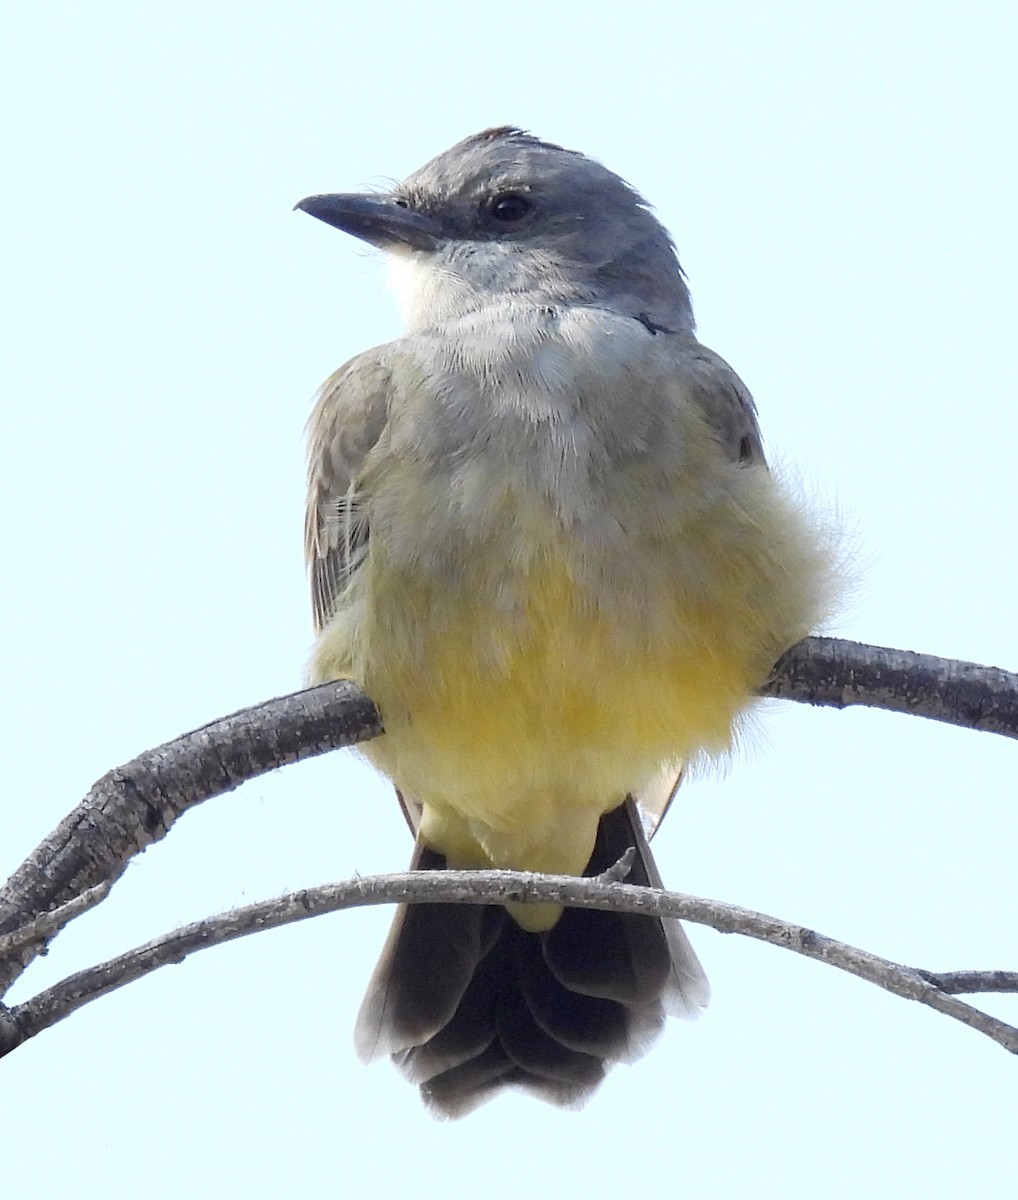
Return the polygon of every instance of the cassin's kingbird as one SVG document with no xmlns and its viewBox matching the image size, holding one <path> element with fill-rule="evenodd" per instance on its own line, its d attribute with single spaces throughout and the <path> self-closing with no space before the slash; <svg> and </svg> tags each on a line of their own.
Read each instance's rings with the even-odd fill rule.
<svg viewBox="0 0 1018 1200">
<path fill-rule="evenodd" d="M 581 875 L 600 872 L 632 845 L 638 856 L 629 881 L 659 887 L 636 805 L 659 818 L 683 763 L 727 751 L 741 716 L 779 656 L 824 616 L 832 574 L 826 539 L 766 469 L 752 397 L 730 366 L 696 340 L 689 291 L 668 234 L 636 191 L 597 162 L 509 126 L 471 136 L 434 159 L 388 193 L 310 196 L 298 208 L 387 252 L 407 323 L 402 337 L 354 357 L 323 385 L 310 420 L 306 544 L 317 633 L 309 679 L 352 679 L 376 701 L 386 731 L 363 752 L 395 784 L 417 837 L 415 868 L 492 868 Z M 425 904 L 400 909 L 358 1018 L 355 1043 L 364 1060 L 389 1053 L 436 1112 L 458 1116 L 509 1084 L 568 1107 L 582 1104 L 612 1064 L 640 1057 L 669 1014 L 692 1016 L 706 1004 L 709 986 L 678 922 L 546 905 L 495 907 Z"/>
</svg>

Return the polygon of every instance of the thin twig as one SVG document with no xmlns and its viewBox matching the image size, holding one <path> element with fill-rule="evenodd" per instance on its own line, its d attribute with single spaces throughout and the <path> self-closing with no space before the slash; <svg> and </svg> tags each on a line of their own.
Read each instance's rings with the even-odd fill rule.
<svg viewBox="0 0 1018 1200">
<path fill-rule="evenodd" d="M 600 873 L 592 877 L 597 883 L 606 884 L 622 882 L 630 875 L 636 856 L 636 847 L 630 846 L 620 857 L 617 861 Z"/>
<path fill-rule="evenodd" d="M 0 961 L 29 943 L 50 938 L 73 919 L 99 904 L 108 894 L 112 886 L 112 882 L 103 882 L 89 889 L 57 908 L 41 914 L 19 928 L 0 937 Z"/>
<path fill-rule="evenodd" d="M 920 970 L 919 974 L 943 992 L 951 994 L 1002 993 L 1018 993 L 1018 971 L 997 970 L 993 971 L 969 971 L 935 972 Z"/>
<path fill-rule="evenodd" d="M 1018 1053 L 1018 1029 L 947 994 L 923 973 L 788 922 L 720 902 L 621 883 L 601 884 L 597 880 L 496 871 L 439 871 L 376 876 L 301 891 L 195 922 L 99 965 L 74 974 L 13 1009 L 0 1011 L 0 1055 L 5 1053 L 92 1000 L 170 963 L 179 963 L 190 954 L 265 929 L 356 906 L 414 902 L 473 903 L 541 902 L 681 918 L 727 933 L 743 934 L 829 964 L 903 997 L 927 1005 L 983 1033 L 1012 1053 Z"/>
</svg>

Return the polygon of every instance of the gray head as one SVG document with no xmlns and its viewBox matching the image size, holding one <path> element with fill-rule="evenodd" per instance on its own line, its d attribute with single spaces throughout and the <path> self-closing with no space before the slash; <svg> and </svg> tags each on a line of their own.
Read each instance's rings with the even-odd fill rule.
<svg viewBox="0 0 1018 1200">
<path fill-rule="evenodd" d="M 391 253 L 413 323 L 421 324 L 481 308 L 510 294 L 538 303 L 563 302 L 609 308 L 664 330 L 692 331 L 693 319 L 689 295 L 670 237 L 643 199 L 627 183 L 595 161 L 511 127 L 500 127 L 469 137 L 424 165 L 389 193 L 312 196 L 296 207 Z"/>
</svg>

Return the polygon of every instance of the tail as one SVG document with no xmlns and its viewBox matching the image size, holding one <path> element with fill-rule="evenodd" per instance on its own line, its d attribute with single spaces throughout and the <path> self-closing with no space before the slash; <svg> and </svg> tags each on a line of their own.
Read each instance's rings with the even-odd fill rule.
<svg viewBox="0 0 1018 1200">
<path fill-rule="evenodd" d="M 645 1054 L 669 1015 L 693 1018 L 706 1006 L 710 989 L 696 956 L 678 921 L 568 907 L 552 930 L 538 934 L 525 933 L 500 906 L 418 904 L 400 907 L 356 1022 L 355 1045 L 366 1062 L 388 1053 L 437 1116 L 463 1116 L 507 1086 L 517 1087 L 562 1107 L 582 1107 L 615 1062 L 631 1062 Z M 637 857 L 627 882 L 653 887 L 662 886 L 632 799 L 603 817 L 586 875 L 601 873 L 633 846 Z M 445 858 L 418 843 L 412 866 L 425 870 L 445 868 Z"/>
</svg>

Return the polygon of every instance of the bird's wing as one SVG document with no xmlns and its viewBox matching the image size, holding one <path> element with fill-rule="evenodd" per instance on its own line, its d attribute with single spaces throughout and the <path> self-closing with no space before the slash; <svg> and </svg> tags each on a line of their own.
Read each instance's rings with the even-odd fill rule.
<svg viewBox="0 0 1018 1200">
<path fill-rule="evenodd" d="M 716 353 L 697 343 L 681 354 L 681 381 L 686 395 L 700 410 L 717 437 L 720 444 L 733 461 L 765 466 L 765 458 L 755 403 L 748 389 L 733 369 Z"/>
<path fill-rule="evenodd" d="M 766 466 L 755 401 L 737 373 L 718 355 L 696 341 L 681 346 L 677 376 L 684 396 L 699 409 L 724 451 L 732 461 L 753 465 Z M 668 811 L 683 780 L 686 771 L 667 769 L 634 794 L 646 837 L 651 839 Z"/>
<path fill-rule="evenodd" d="M 382 347 L 362 353 L 337 370 L 320 389 L 307 426 L 308 482 L 305 527 L 305 558 L 310 579 L 315 631 L 320 632 L 335 613 L 338 599 L 363 560 L 367 548 L 368 524 L 357 483 L 365 460 L 381 436 L 389 414 L 390 376 Z"/>
<path fill-rule="evenodd" d="M 676 770 L 674 766 L 669 765 L 660 774 L 637 790 L 632 793 L 640 816 L 644 834 L 648 841 L 652 839 L 664 818 L 682 783 L 686 772 L 685 765 Z"/>
</svg>

